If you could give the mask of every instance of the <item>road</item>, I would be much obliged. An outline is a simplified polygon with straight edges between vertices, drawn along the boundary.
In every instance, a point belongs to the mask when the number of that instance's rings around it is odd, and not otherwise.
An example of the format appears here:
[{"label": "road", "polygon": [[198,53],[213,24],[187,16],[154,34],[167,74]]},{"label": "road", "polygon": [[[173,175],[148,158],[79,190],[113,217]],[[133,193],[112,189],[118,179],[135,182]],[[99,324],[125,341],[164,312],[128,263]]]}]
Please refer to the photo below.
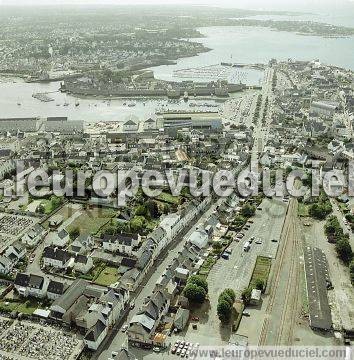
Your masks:
[{"label": "road", "polygon": [[[35,256],[32,263],[28,263],[26,271],[27,273],[45,277],[55,281],[66,282],[69,286],[73,281],[73,280],[43,272],[40,266],[42,255],[45,247],[52,245],[52,239],[54,232],[50,232],[45,236],[44,240],[40,243],[34,251]],[[56,231],[57,232],[68,227],[72,222],[83,213],[79,210],[74,212],[72,216],[63,223]]]},{"label": "road", "polygon": [[[267,142],[269,131],[270,126],[272,119],[273,104],[272,87],[272,82],[274,71],[272,68],[266,68],[263,82],[262,91],[262,101],[258,119],[256,124],[253,134],[254,143],[251,154],[251,169],[255,171],[258,167],[258,163],[259,153],[262,153]],[[266,116],[263,122],[263,115],[266,111]],[[265,103],[268,98],[268,105]]]}]

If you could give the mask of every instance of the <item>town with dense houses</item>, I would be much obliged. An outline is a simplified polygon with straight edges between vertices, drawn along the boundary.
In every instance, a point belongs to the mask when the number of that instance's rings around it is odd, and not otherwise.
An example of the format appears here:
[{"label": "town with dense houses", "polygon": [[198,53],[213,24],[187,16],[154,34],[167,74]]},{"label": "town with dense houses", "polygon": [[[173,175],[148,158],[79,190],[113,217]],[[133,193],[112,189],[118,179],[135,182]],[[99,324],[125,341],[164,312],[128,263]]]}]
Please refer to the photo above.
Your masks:
[{"label": "town with dense houses", "polygon": [[[61,25],[46,38],[55,50],[54,65],[80,74],[63,77],[57,91],[72,96],[102,96],[102,101],[113,102],[115,97],[139,102],[158,95],[166,104],[147,116],[138,113],[122,118],[118,113],[116,121],[91,121],[50,114],[46,116],[6,117],[0,116],[0,359],[106,359],[171,359],[189,356],[190,352],[203,346],[294,345],[338,346],[352,344],[354,335],[354,202],[349,190],[353,184],[350,164],[354,159],[354,72],[319,60],[272,59],[264,63],[245,65],[262,73],[262,83],[252,86],[222,80],[171,82],[157,80],[146,64],[177,59],[184,50],[184,58],[206,50],[200,43],[178,39],[192,37],[194,30],[168,27],[164,19],[156,30],[137,28],[131,33],[131,25],[122,24],[117,39],[106,36],[82,48],[81,32],[91,28],[87,22],[69,39],[78,53],[66,53],[65,44],[58,45],[72,30]],[[20,57],[24,33],[10,35],[16,40],[0,58],[0,72],[23,72],[28,82],[36,81],[48,63],[25,57],[35,49],[25,46]],[[238,182],[231,192],[222,197],[215,191],[198,193],[191,184],[192,174],[196,174],[198,190],[205,175],[215,179],[220,171],[228,171]],[[108,195],[95,191],[97,175],[105,172],[112,174],[115,184]],[[120,189],[134,185],[120,180],[120,174],[135,173],[140,185],[120,202]],[[142,189],[145,172],[162,174],[150,196]],[[189,174],[182,181],[179,194],[173,192],[167,173],[177,180],[180,173]],[[46,21],[36,23],[26,37],[31,38],[48,26]],[[220,60],[219,69],[225,72],[240,66]],[[290,175],[300,171],[303,176],[294,176],[292,191],[285,186]],[[191,105],[200,96],[213,103],[206,106]],[[143,50],[127,51],[124,41],[130,44],[135,39],[134,48]],[[133,68],[117,70],[122,62],[131,64]],[[4,36],[12,29],[10,22],[0,33]],[[307,190],[299,196],[292,196],[301,186]],[[116,27],[108,22],[103,29],[110,31]],[[171,106],[177,101],[183,105],[178,109]],[[37,46],[38,59],[43,49]],[[162,56],[163,48],[171,52]],[[246,170],[251,176],[241,177]],[[334,176],[340,170],[342,178]]]}]

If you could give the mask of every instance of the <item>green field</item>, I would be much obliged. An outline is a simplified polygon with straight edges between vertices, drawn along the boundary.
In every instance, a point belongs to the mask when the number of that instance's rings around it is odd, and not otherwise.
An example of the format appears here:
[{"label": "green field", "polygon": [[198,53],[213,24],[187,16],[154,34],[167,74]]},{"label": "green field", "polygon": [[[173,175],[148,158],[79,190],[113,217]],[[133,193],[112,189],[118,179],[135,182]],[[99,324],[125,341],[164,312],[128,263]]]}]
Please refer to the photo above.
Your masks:
[{"label": "green field", "polygon": [[212,257],[214,256],[208,256],[205,260],[200,269],[199,272],[200,275],[208,275],[211,269],[215,263],[217,261]]},{"label": "green field", "polygon": [[81,234],[96,234],[104,225],[108,223],[115,214],[114,211],[107,209],[95,208],[86,210],[68,226],[67,231],[69,232],[73,229],[77,227],[79,228]]},{"label": "green field", "polygon": [[32,314],[36,309],[41,307],[41,306],[36,300],[32,300],[14,301],[7,301],[2,299],[0,302],[0,311],[10,312],[15,311],[25,314]]},{"label": "green field", "polygon": [[54,210],[53,205],[51,200],[46,200],[48,199],[41,201],[41,205],[44,207],[44,212],[47,216],[49,214]]},{"label": "green field", "polygon": [[262,256],[258,256],[256,262],[252,275],[251,279],[250,284],[251,287],[255,287],[255,281],[258,279],[263,280],[266,287],[271,267],[272,261],[272,259],[267,257]]},{"label": "green field", "polygon": [[171,194],[164,192],[163,192],[158,196],[156,198],[157,200],[168,203],[175,205],[178,205],[180,201],[179,197],[171,195]]},{"label": "green field", "polygon": [[106,286],[108,286],[112,284],[117,282],[119,279],[119,275],[117,269],[117,268],[107,266],[102,270],[94,282],[99,285]]}]

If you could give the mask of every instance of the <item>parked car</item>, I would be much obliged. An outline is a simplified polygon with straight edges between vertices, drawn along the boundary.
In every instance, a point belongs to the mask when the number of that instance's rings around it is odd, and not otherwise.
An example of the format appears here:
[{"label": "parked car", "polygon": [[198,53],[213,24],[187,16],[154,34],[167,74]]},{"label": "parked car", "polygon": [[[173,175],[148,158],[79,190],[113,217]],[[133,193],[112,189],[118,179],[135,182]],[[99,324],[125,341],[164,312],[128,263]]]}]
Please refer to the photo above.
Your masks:
[{"label": "parked car", "polygon": [[262,244],[262,240],[260,239],[258,239],[254,242],[257,244]]},{"label": "parked car", "polygon": [[161,351],[160,347],[155,347],[154,346],[153,351],[157,353]]},{"label": "parked car", "polygon": [[171,353],[174,354],[176,353],[177,349],[176,345],[175,347],[174,345],[171,349]]},{"label": "parked car", "polygon": [[229,254],[225,252],[220,256],[224,259],[227,260],[229,260]]},{"label": "parked car", "polygon": [[126,324],[122,326],[121,330],[123,333],[127,331],[128,327],[128,325]]},{"label": "parked car", "polygon": [[247,311],[243,311],[242,315],[248,317],[250,316],[250,312],[246,310]]},{"label": "parked car", "polygon": [[276,243],[279,241],[276,239],[272,239],[271,242]]}]

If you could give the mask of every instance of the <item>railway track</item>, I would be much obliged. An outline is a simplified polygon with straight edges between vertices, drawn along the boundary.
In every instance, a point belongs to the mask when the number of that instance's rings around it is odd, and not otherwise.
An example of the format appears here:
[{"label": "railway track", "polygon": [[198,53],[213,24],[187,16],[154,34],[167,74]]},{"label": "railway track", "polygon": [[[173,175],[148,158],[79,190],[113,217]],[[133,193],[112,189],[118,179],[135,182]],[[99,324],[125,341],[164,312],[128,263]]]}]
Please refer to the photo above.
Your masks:
[{"label": "railway track", "polygon": [[[273,311],[275,301],[278,295],[279,281],[284,262],[288,253],[293,254],[294,250],[296,250],[298,244],[298,240],[296,236],[296,217],[297,201],[291,198],[281,237],[280,252],[274,265],[274,271],[271,283],[271,287],[269,297],[269,301],[267,305],[265,317],[262,327],[259,339],[259,345],[266,345],[270,322],[270,318]],[[298,292],[298,256],[291,256],[291,261],[289,273],[290,277],[286,287],[285,302],[285,306],[281,315],[281,322],[276,339],[276,344],[271,344],[274,345],[279,344],[282,340],[286,326],[287,314],[292,313],[297,300],[291,295]],[[292,336],[292,331],[289,331],[287,337],[287,343]],[[290,280],[292,275],[296,281],[296,285]]]},{"label": "railway track", "polygon": [[281,317],[281,321],[277,335],[276,344],[274,345],[288,345],[292,344],[293,332],[294,325],[296,320],[297,311],[297,306],[299,286],[299,242],[296,229],[297,226],[296,221],[296,217],[292,217],[291,225],[290,226],[291,230],[288,235],[292,237],[291,246],[291,261],[289,273],[289,279],[286,290],[284,302],[285,304],[282,313]]}]

